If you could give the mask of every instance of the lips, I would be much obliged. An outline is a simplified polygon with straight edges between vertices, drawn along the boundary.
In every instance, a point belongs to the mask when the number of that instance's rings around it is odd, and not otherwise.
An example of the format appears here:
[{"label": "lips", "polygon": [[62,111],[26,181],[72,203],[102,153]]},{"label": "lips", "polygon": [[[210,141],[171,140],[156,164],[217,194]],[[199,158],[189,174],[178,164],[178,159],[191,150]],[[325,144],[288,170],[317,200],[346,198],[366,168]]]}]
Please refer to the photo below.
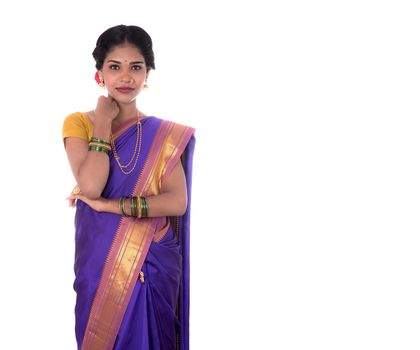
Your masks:
[{"label": "lips", "polygon": [[134,89],[135,88],[127,87],[120,87],[116,88],[117,91],[121,93],[128,94],[126,93],[131,93]]}]

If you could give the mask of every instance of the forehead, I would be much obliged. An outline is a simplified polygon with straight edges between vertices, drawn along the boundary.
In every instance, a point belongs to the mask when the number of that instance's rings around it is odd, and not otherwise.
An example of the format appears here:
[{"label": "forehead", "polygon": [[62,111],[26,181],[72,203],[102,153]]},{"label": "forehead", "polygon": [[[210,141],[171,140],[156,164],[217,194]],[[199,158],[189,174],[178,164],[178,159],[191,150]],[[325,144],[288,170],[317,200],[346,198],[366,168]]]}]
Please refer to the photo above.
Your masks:
[{"label": "forehead", "polygon": [[131,44],[124,44],[116,46],[109,51],[106,57],[106,60],[112,59],[113,60],[124,61],[128,60],[126,61],[144,60],[144,58],[137,47]]}]

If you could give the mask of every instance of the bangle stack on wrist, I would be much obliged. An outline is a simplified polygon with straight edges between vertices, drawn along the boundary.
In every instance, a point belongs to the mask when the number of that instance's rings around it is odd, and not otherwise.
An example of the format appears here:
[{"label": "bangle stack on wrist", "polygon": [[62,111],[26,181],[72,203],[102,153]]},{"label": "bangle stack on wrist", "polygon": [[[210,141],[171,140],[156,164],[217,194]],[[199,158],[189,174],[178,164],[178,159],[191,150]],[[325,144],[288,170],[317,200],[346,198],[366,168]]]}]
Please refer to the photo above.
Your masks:
[{"label": "bangle stack on wrist", "polygon": [[102,139],[94,137],[93,137],[90,139],[88,151],[95,151],[107,153],[107,154],[111,152],[111,143],[108,142]]},{"label": "bangle stack on wrist", "polygon": [[[126,217],[129,216],[140,218],[143,218],[148,217],[148,206],[146,198],[141,196],[132,197],[128,197],[124,196],[119,199],[119,208],[121,212],[122,215]],[[130,215],[127,215],[126,211],[125,210],[125,202],[128,198],[129,199],[130,205]]]}]

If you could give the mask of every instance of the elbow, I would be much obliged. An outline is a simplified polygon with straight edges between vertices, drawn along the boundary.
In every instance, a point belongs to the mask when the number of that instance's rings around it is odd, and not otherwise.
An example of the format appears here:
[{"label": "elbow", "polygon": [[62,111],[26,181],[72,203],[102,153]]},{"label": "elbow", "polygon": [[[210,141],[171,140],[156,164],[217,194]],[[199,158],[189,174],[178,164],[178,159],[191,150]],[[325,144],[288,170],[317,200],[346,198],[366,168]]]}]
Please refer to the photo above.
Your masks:
[{"label": "elbow", "polygon": [[95,188],[95,186],[91,186],[85,185],[83,186],[79,185],[81,191],[84,196],[92,200],[100,198],[102,193],[98,188]]},{"label": "elbow", "polygon": [[85,176],[80,176],[80,173],[77,179],[78,185],[80,189],[82,194],[89,199],[93,200],[96,199],[100,198],[102,193],[103,189],[97,181],[92,180],[92,179]]},{"label": "elbow", "polygon": [[182,198],[177,202],[176,215],[177,216],[183,216],[186,212],[188,206],[188,202],[187,198]]}]

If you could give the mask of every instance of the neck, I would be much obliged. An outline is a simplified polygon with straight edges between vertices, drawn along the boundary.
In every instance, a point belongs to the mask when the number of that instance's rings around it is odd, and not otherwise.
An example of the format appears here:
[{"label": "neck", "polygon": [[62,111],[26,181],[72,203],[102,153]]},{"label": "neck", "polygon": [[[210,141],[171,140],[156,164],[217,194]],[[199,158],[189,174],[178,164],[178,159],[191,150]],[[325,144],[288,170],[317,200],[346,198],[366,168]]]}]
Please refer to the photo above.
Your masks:
[{"label": "neck", "polygon": [[[114,119],[113,123],[114,125],[118,125],[128,120],[138,116],[139,113],[137,108],[135,102],[128,104],[119,104],[119,111],[118,116]],[[141,112],[140,115],[142,115]]]}]

